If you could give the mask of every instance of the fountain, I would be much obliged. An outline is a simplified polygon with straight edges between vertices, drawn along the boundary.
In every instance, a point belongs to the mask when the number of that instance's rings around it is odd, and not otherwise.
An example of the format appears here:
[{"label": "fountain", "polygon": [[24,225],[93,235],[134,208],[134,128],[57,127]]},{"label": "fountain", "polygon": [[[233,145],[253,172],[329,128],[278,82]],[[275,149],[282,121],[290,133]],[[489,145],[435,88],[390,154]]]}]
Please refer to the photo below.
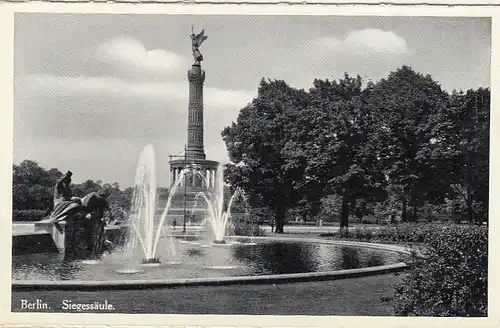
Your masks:
[{"label": "fountain", "polygon": [[219,165],[217,170],[215,186],[212,191],[202,192],[197,194],[196,199],[203,198],[207,206],[208,212],[204,222],[208,221],[214,235],[213,244],[221,245],[226,244],[225,237],[231,216],[231,210],[234,200],[243,195],[242,190],[238,188],[230,198],[226,207],[224,201],[224,181],[223,166]]},{"label": "fountain", "polygon": [[[166,206],[157,226],[155,225],[157,196],[156,195],[156,168],[154,148],[148,144],[141,153],[138,162],[136,173],[130,214],[128,222],[129,230],[128,241],[124,251],[125,256],[130,260],[131,256],[137,248],[138,243],[143,256],[141,263],[145,265],[156,265],[160,264],[160,258],[156,256],[157,247],[161,236],[167,237],[168,247],[171,255],[175,256],[176,252],[173,242],[173,238],[168,229],[164,225],[165,218],[171,201],[171,195],[169,196]],[[181,176],[174,186],[172,193],[173,194],[178,186],[182,176]]]},{"label": "fountain", "polygon": [[[335,241],[281,238],[256,237],[250,239],[250,243],[241,241],[248,238],[228,235],[228,228],[236,221],[231,219],[231,210],[239,196],[246,198],[242,190],[236,190],[225,205],[222,166],[218,167],[217,182],[208,187],[206,192],[199,193],[197,199],[202,201],[207,213],[201,224],[212,227],[206,231],[214,235],[213,241],[210,245],[196,241],[174,245],[174,238],[166,221],[173,197],[188,174],[203,174],[193,166],[188,166],[183,169],[173,184],[161,216],[157,216],[155,154],[152,146],[148,145],[143,150],[138,161],[131,207],[129,212],[119,209],[128,219],[120,222],[120,231],[125,228],[125,236],[120,236],[119,245],[125,244],[121,251],[111,252],[94,265],[82,266],[77,265],[69,266],[52,253],[22,255],[15,257],[13,263],[14,285],[21,289],[25,287],[43,289],[50,285],[66,288],[59,280],[67,280],[69,275],[76,286],[102,285],[103,281],[121,282],[127,286],[161,283],[167,285],[180,283],[218,283],[218,278],[236,283],[256,281],[258,275],[270,275],[269,268],[274,266],[276,262],[287,263],[287,267],[271,274],[278,274],[277,279],[282,279],[282,273],[299,273],[315,272],[323,268],[336,270],[343,269],[346,263],[358,263],[361,268],[373,263],[372,257],[378,258],[377,263],[390,264],[399,261],[399,257],[364,250],[344,257],[348,260],[340,260],[343,251]],[[134,274],[140,274],[129,280],[120,280],[117,275],[127,275],[132,278]],[[406,265],[400,263],[390,268],[399,270]],[[161,239],[167,241],[166,247],[159,247]],[[327,251],[321,251],[318,245],[324,245]],[[353,261],[350,257],[360,258]],[[352,245],[356,249],[362,246]],[[248,279],[241,276],[253,276]],[[332,273],[325,272],[326,277]],[[368,248],[365,242],[362,247]],[[176,246],[180,251],[178,256]],[[323,263],[321,267],[315,264]]]}]

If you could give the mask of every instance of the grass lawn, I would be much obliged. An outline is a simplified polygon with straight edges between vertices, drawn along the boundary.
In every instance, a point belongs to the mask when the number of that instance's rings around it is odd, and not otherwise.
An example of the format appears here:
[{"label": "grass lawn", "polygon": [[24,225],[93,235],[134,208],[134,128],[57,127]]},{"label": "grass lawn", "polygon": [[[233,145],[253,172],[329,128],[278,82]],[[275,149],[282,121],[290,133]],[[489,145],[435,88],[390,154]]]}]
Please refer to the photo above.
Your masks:
[{"label": "grass lawn", "polygon": [[266,285],[215,286],[211,287],[184,287],[167,289],[145,290],[123,290],[96,292],[68,291],[12,292],[12,310],[18,312],[22,299],[32,300],[41,299],[51,306],[50,312],[68,312],[61,310],[62,299],[80,303],[108,300],[116,308],[116,312],[125,313],[178,314],[198,314],[305,315],[367,315],[386,316],[394,314],[391,301],[395,285],[401,282],[404,274],[387,274],[383,275],[332,281]]}]

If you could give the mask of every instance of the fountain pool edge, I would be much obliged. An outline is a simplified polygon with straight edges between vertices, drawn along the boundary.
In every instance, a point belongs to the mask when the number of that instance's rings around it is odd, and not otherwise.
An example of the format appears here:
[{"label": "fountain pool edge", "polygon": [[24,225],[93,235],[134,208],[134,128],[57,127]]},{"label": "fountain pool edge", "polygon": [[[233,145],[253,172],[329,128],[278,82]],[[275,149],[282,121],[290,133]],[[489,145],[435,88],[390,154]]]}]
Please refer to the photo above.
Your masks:
[{"label": "fountain pool edge", "polygon": [[[376,275],[402,271],[409,267],[403,262],[393,264],[355,269],[287,274],[268,275],[201,278],[171,279],[136,280],[100,281],[68,280],[63,281],[17,280],[12,280],[12,291],[59,290],[68,290],[91,291],[170,288],[190,286],[212,286],[258,284],[274,284],[298,282],[334,280]],[[342,241],[337,241],[308,238],[278,237],[259,237],[231,236],[226,239],[247,240],[267,240],[339,245],[372,248],[406,254],[410,254],[410,250],[402,246],[382,244]]]}]

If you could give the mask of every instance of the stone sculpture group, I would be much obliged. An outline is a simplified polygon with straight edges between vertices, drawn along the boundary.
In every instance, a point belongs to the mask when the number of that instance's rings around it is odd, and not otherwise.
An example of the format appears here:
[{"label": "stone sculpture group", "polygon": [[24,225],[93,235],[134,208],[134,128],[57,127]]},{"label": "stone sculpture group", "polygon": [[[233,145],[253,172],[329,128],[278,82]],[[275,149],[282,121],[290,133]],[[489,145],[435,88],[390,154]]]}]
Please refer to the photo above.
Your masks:
[{"label": "stone sculpture group", "polygon": [[[112,247],[112,243],[105,239],[105,227],[107,223],[104,218],[105,211],[109,211],[111,220],[113,219],[109,206],[106,199],[110,194],[109,189],[104,189],[90,193],[83,198],[75,197],[70,187],[72,172],[68,170],[61,178],[57,180],[54,190],[54,207],[47,220],[55,224],[59,231],[64,234],[64,259],[69,261],[79,259],[95,259],[104,251]],[[64,221],[64,228],[62,224]]]}]

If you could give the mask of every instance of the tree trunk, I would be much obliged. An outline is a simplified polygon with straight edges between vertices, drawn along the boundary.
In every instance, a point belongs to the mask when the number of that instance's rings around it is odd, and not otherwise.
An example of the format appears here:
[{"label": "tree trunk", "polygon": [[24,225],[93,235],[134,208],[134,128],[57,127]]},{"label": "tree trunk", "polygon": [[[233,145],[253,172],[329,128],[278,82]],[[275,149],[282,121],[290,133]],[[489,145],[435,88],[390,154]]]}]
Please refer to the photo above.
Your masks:
[{"label": "tree trunk", "polygon": [[467,206],[467,215],[469,223],[471,223],[471,225],[474,221],[474,214],[472,204],[472,196],[471,187],[469,182],[467,182],[467,198],[466,202]]},{"label": "tree trunk", "polygon": [[467,217],[470,224],[472,224],[474,219],[474,217],[472,205],[472,174],[471,170],[472,166],[472,153],[469,151],[467,151],[466,161],[467,164],[465,172],[466,195]]},{"label": "tree trunk", "polygon": [[342,204],[340,220],[340,228],[348,228],[349,210],[349,198],[347,195],[343,195],[342,200]]},{"label": "tree trunk", "polygon": [[281,206],[279,206],[275,211],[275,233],[284,233],[284,229],[283,231],[285,221],[285,217],[286,209]]},{"label": "tree trunk", "polygon": [[412,190],[411,195],[411,205],[412,211],[410,221],[416,223],[417,221],[417,208],[416,191],[414,190]]},{"label": "tree trunk", "polygon": [[403,197],[402,200],[402,204],[401,221],[403,222],[407,222],[407,202],[406,197]]}]

